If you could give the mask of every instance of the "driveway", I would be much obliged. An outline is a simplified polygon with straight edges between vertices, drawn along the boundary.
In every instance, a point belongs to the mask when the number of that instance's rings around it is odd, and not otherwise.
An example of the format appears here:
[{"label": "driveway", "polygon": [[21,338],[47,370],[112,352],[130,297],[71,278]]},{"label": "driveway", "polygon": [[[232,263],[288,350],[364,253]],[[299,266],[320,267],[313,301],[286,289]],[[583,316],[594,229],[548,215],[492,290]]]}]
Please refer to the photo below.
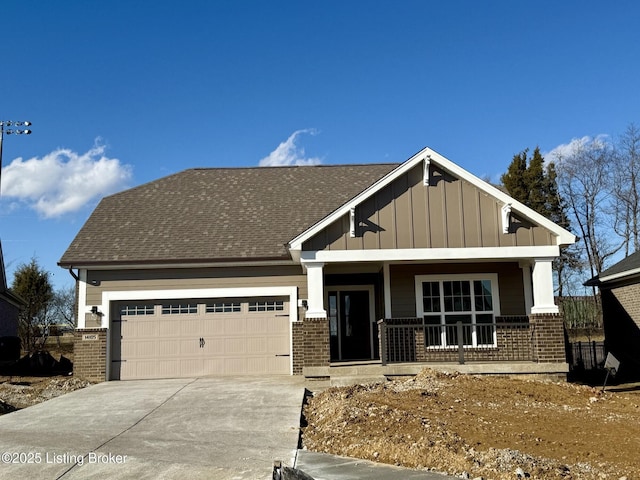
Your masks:
[{"label": "driveway", "polygon": [[234,377],[108,382],[70,393],[35,406],[0,417],[0,478],[62,479],[66,480],[115,478],[150,479],[271,479],[273,460],[282,460],[291,466],[297,445],[300,414],[304,391],[304,380],[299,377],[274,376],[270,377]]}]

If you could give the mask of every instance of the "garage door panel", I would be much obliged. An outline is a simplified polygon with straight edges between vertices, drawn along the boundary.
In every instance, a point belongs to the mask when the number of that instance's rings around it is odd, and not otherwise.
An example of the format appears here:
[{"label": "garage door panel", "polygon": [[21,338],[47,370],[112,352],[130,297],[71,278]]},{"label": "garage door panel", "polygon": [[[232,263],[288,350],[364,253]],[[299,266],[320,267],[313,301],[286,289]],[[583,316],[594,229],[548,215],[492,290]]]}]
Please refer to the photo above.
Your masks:
[{"label": "garage door panel", "polygon": [[[223,374],[239,375],[246,374],[290,373],[290,319],[281,311],[249,312],[246,299],[241,311],[220,313],[210,312],[204,313],[205,308],[200,308],[200,314],[161,314],[158,307],[155,314],[122,316],[118,337],[112,340],[120,343],[113,348],[114,359],[114,370],[120,379],[184,377]],[[284,301],[285,311],[289,308]],[[115,327],[112,334],[117,335]]]}]

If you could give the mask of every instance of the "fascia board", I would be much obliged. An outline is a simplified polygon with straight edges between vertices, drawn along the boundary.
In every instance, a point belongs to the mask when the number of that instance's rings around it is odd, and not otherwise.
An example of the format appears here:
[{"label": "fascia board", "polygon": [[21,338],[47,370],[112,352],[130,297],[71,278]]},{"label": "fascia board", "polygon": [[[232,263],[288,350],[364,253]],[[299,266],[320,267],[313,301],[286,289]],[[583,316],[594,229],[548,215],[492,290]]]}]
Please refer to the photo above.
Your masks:
[{"label": "fascia board", "polygon": [[341,250],[301,251],[301,263],[319,263],[370,262],[436,261],[460,261],[464,260],[475,261],[534,259],[553,259],[560,255],[559,246],[550,246],[480,247],[464,248],[424,248],[402,249],[356,250]]},{"label": "fascia board", "polygon": [[637,275],[640,275],[640,268],[636,268],[634,269],[625,271],[599,278],[599,283],[605,283],[620,279]]}]

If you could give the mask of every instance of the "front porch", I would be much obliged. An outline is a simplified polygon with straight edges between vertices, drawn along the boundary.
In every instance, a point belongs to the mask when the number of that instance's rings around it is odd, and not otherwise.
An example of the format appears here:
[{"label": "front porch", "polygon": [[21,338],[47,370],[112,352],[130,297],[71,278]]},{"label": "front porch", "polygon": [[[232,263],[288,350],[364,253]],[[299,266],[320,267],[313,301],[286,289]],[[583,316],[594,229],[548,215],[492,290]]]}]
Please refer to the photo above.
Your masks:
[{"label": "front porch", "polygon": [[[564,347],[564,328],[562,315],[554,314],[533,314],[526,316],[499,316],[491,323],[443,325],[426,325],[423,318],[404,318],[386,319],[378,321],[378,342],[379,360],[344,361],[329,361],[329,342],[324,342],[324,352],[319,350],[316,342],[314,359],[325,358],[325,362],[303,366],[300,371],[306,378],[330,380],[331,385],[376,382],[415,375],[425,368],[451,373],[507,375],[534,375],[563,380],[568,372]],[[315,319],[313,323],[315,332],[320,338],[329,333],[329,322]]]}]

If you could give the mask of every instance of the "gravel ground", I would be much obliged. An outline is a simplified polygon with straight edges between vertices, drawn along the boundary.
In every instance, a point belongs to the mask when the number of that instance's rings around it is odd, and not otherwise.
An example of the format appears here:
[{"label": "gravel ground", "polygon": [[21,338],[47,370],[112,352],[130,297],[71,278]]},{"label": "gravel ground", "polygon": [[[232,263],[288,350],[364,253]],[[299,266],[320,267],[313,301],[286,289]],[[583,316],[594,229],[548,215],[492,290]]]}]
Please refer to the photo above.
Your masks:
[{"label": "gravel ground", "polygon": [[310,450],[365,459],[413,468],[432,470],[463,477],[499,480],[526,477],[538,479],[640,479],[640,397],[638,393],[615,393],[585,386],[490,376],[449,375],[426,370],[413,379],[372,385],[330,388],[312,397],[304,410],[307,425],[303,430],[303,446]]},{"label": "gravel ground", "polygon": [[91,385],[91,382],[70,376],[33,377],[4,376],[0,378],[0,415],[6,413],[33,405],[81,388]]}]

